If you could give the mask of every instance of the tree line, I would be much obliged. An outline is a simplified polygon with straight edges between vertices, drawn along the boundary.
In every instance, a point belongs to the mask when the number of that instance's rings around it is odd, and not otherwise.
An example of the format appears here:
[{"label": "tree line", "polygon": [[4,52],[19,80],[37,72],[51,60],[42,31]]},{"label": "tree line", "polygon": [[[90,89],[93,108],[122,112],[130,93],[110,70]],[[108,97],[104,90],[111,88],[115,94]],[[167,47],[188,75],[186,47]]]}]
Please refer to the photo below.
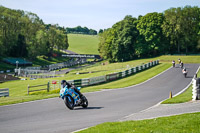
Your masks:
[{"label": "tree line", "polygon": [[104,59],[108,59],[111,62],[117,62],[126,61],[139,58],[143,58],[161,55],[164,54],[192,54],[200,52],[200,9],[196,6],[193,7],[189,6],[173,8],[166,10],[162,13],[152,12],[154,13],[149,13],[144,16],[140,16],[137,18],[130,16],[126,16],[123,20],[118,22],[112,26],[112,28],[107,29],[102,32],[99,36],[100,36],[99,51],[101,55]]},{"label": "tree line", "polygon": [[92,29],[88,29],[87,27],[76,26],[78,27],[71,28],[67,27],[66,30],[67,33],[71,33],[80,34],[84,34],[93,35],[97,35],[97,31]]},{"label": "tree line", "polygon": [[0,56],[22,57],[34,58],[38,56],[39,55],[44,55],[48,56],[48,57],[52,55],[54,49],[67,49],[69,45],[68,42],[68,38],[66,33],[65,35],[65,30],[64,30],[57,25],[48,25],[44,24],[42,20],[35,14],[30,12],[26,12],[21,10],[14,10],[1,6],[0,7]]}]

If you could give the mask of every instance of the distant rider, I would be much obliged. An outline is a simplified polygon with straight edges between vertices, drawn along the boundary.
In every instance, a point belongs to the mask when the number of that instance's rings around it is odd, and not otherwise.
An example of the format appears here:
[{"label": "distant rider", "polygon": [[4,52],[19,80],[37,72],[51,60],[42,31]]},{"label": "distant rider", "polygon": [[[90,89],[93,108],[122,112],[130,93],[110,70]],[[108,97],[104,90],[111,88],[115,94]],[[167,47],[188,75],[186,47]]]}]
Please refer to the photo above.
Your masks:
[{"label": "distant rider", "polygon": [[[64,88],[65,87],[69,88],[74,89],[75,92],[79,94],[80,98],[84,97],[83,96],[81,92],[73,85],[72,85],[65,80],[62,80],[61,83],[61,87]],[[68,86],[66,86],[66,85],[67,85]]]},{"label": "distant rider", "polygon": [[185,67],[183,70],[182,68],[182,72],[186,78],[187,74],[187,71]]},{"label": "distant rider", "polygon": [[179,65],[181,62],[180,57],[178,60]]},{"label": "distant rider", "polygon": [[180,67],[183,68],[183,62],[181,60]]}]

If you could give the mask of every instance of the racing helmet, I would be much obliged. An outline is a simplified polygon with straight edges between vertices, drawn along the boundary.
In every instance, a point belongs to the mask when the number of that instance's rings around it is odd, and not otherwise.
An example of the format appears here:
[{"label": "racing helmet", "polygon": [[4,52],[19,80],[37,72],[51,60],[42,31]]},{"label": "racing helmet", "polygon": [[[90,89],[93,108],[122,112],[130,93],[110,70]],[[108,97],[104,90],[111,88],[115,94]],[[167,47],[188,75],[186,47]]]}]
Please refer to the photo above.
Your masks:
[{"label": "racing helmet", "polygon": [[[61,88],[64,88],[66,85],[67,81],[66,80],[62,80],[61,83]],[[64,85],[64,83],[65,83],[65,84]]]}]

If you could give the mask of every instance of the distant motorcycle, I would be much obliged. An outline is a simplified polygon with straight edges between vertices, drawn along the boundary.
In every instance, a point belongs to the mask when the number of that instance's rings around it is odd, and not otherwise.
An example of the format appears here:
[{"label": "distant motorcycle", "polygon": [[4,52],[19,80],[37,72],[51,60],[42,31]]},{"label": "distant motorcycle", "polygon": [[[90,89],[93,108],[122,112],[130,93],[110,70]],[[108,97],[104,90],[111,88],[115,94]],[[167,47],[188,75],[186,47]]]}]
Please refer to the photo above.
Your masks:
[{"label": "distant motorcycle", "polygon": [[[87,108],[88,104],[88,101],[86,97],[84,96],[83,96],[80,98],[79,94],[74,91],[74,89],[69,88],[65,87],[61,89],[60,92],[60,96],[64,101],[65,105],[71,110],[75,109],[73,108],[77,106],[82,106],[83,108]],[[77,88],[80,92],[81,87],[77,87]]]},{"label": "distant motorcycle", "polygon": [[186,69],[183,69],[182,72],[185,78],[187,77],[187,73]]}]

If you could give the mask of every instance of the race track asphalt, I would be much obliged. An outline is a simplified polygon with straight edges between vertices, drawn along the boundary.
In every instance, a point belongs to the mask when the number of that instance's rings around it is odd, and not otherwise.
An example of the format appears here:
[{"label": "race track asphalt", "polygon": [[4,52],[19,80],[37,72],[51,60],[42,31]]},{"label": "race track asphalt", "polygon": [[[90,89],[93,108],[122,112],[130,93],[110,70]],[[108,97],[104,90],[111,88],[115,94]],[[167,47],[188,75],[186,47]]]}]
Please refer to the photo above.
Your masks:
[{"label": "race track asphalt", "polygon": [[180,68],[170,68],[165,72],[158,76],[142,84],[134,86],[118,89],[89,93],[84,93],[89,102],[89,106],[86,110],[80,107],[75,108],[75,110],[70,110],[65,107],[63,100],[58,98],[54,98],[12,105],[4,106],[0,106],[0,132],[3,133],[66,133],[75,131],[80,129],[85,128],[99,124],[105,122],[110,122],[117,121],[131,114],[139,112],[152,106],[169,97],[170,90],[174,94],[178,93],[188,85],[191,81],[199,66],[199,64],[186,64],[185,66],[188,71],[188,75],[185,79]]}]

